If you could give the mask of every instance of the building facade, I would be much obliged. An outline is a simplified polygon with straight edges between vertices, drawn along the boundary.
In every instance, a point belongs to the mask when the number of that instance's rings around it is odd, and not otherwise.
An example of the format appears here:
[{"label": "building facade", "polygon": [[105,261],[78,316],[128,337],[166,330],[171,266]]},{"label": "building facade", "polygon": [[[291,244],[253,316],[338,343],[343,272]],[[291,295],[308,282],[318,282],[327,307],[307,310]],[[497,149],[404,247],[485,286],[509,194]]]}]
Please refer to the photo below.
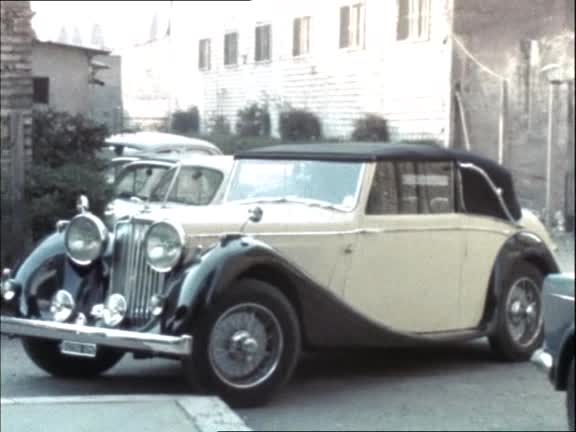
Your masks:
[{"label": "building facade", "polygon": [[[204,131],[215,117],[225,117],[233,127],[239,110],[254,102],[267,104],[271,115],[273,133],[278,134],[278,113],[288,107],[309,109],[321,118],[325,137],[345,139],[350,136],[355,120],[367,113],[374,113],[388,119],[393,138],[406,139],[432,138],[450,146],[466,148],[499,161],[514,171],[521,196],[528,207],[542,211],[548,201],[545,190],[552,189],[550,212],[573,208],[574,148],[573,104],[574,36],[574,0],[336,0],[327,2],[254,0],[249,3],[232,4],[201,15],[188,14],[188,24],[195,28],[192,48],[187,34],[187,58],[196,60],[191,87],[199,87],[194,103],[201,108]],[[551,88],[543,70],[548,65],[556,65],[572,74],[553,88],[556,96],[550,109],[548,100]],[[545,157],[550,139],[552,143],[552,188],[547,186]]]},{"label": "building facade", "polygon": [[117,56],[111,56],[109,51],[66,44],[58,42],[40,41],[36,40],[33,45],[32,56],[32,67],[34,91],[34,107],[38,109],[49,108],[74,114],[81,114],[107,126],[112,131],[117,131],[120,127],[122,111],[121,58]]}]

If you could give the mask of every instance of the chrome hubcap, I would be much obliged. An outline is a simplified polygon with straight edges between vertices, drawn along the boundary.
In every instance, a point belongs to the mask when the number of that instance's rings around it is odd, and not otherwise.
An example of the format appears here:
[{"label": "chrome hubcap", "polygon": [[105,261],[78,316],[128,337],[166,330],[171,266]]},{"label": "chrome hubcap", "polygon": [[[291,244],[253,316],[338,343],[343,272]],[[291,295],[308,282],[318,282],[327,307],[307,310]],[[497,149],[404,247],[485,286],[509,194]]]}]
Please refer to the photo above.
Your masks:
[{"label": "chrome hubcap", "polygon": [[528,278],[523,278],[516,281],[510,290],[507,302],[507,320],[508,328],[512,337],[516,343],[522,346],[530,346],[538,336],[542,327],[541,300],[539,288],[535,282]]},{"label": "chrome hubcap", "polygon": [[273,313],[262,305],[250,303],[236,305],[224,312],[214,325],[210,335],[208,350],[209,358],[212,368],[217,376],[228,385],[237,388],[248,388],[256,386],[263,382],[271,376],[277,368],[284,347],[283,336],[279,322]]}]

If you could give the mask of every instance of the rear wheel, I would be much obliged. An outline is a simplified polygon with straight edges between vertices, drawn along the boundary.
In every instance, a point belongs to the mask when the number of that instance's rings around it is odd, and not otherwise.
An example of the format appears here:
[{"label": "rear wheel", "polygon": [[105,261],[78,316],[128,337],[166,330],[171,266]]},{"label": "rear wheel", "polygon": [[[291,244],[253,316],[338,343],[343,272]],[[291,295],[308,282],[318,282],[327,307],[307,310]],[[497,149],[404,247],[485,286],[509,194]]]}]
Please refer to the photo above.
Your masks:
[{"label": "rear wheel", "polygon": [[262,281],[245,279],[238,282],[231,292],[224,295],[201,319],[195,331],[193,355],[183,361],[184,372],[192,384],[198,384],[217,394],[234,407],[247,407],[260,405],[268,401],[278,389],[288,381],[294,370],[300,355],[300,332],[298,319],[293,307],[283,294],[275,287]]},{"label": "rear wheel", "polygon": [[543,322],[541,289],[543,277],[539,270],[524,261],[517,263],[512,269],[504,283],[504,287],[498,307],[496,328],[493,334],[489,336],[490,345],[499,358],[506,361],[528,361],[535,350],[541,346],[543,339]]},{"label": "rear wheel", "polygon": [[124,353],[107,347],[99,347],[95,357],[91,358],[68,356],[60,352],[60,342],[52,340],[32,338],[23,338],[22,343],[25,351],[29,358],[41,369],[54,376],[66,378],[90,378],[95,377],[110,369],[120,361]]}]

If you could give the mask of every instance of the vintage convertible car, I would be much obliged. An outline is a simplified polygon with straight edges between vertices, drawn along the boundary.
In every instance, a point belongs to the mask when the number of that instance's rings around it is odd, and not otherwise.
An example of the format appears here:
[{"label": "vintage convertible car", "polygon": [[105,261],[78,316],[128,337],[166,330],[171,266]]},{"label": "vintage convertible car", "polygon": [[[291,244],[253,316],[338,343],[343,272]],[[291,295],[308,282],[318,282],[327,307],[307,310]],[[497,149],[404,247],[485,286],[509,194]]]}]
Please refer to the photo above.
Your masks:
[{"label": "vintage convertible car", "polygon": [[328,143],[270,147],[237,154],[222,205],[160,209],[118,221],[110,233],[101,220],[85,210],[68,222],[58,223],[58,230],[38,247],[15,272],[5,271],[1,294],[12,314],[1,318],[1,332],[22,337],[26,352],[39,367],[56,376],[94,376],[112,367],[128,351],[139,357],[160,356],[182,360],[183,372],[189,381],[218,394],[235,406],[257,405],[268,400],[292,375],[302,350],[338,347],[385,347],[465,340],[487,336],[494,351],[505,361],[527,361],[543,341],[541,287],[544,276],[558,271],[550,238],[536,216],[519,208],[510,174],[494,162],[475,155],[428,144],[386,143]]},{"label": "vintage convertible car", "polygon": [[[118,175],[113,188],[113,199],[107,206],[105,212],[105,222],[108,229],[112,229],[117,220],[123,217],[132,215],[141,211],[152,211],[160,207],[170,208],[182,206],[195,206],[215,204],[221,201],[233,163],[233,157],[222,155],[208,156],[194,155],[189,157],[175,158],[164,158],[152,157],[127,164]],[[165,195],[174,181],[170,196]]]},{"label": "vintage convertible car", "polygon": [[543,312],[545,328],[544,346],[535,353],[532,360],[542,370],[546,372],[555,390],[566,392],[566,411],[570,430],[575,431],[574,419],[575,415],[574,394],[575,379],[574,374],[574,310],[575,278],[574,273],[551,274],[544,280],[543,295]]}]

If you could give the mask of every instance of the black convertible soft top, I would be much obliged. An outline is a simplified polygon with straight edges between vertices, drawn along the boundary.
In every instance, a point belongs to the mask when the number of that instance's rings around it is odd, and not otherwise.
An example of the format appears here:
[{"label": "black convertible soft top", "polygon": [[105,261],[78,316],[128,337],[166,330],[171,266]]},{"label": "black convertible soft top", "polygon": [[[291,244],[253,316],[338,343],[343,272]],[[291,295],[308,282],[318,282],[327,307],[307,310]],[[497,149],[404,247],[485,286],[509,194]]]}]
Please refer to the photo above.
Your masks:
[{"label": "black convertible soft top", "polygon": [[[520,219],[521,215],[521,208],[517,200],[511,174],[503,167],[491,159],[465,151],[446,148],[433,143],[377,142],[360,142],[338,143],[295,144],[264,147],[241,152],[235,155],[237,159],[307,160],[354,162],[372,162],[384,160],[409,161],[452,161],[466,163],[471,163],[483,169],[498,188],[502,189],[503,197],[513,218]],[[463,176],[464,188],[468,190],[466,194],[470,198],[476,188],[472,183],[467,181],[468,176]],[[468,182],[470,187],[465,187]]]}]

